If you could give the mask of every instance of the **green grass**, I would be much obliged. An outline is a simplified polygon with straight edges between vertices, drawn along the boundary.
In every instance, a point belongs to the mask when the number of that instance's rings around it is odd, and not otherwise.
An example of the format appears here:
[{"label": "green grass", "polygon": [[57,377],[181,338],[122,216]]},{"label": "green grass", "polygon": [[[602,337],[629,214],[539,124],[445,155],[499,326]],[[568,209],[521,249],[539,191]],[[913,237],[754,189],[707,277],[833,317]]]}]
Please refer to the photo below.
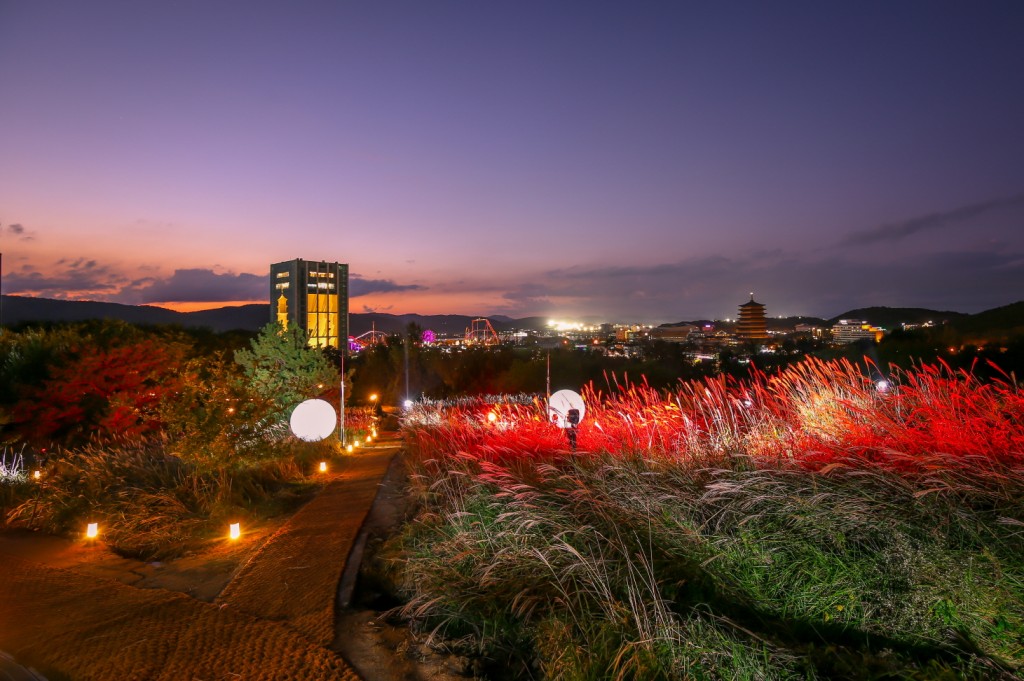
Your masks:
[{"label": "green grass", "polygon": [[896,473],[837,467],[825,475],[794,467],[759,469],[735,457],[700,466],[665,458],[582,455],[555,463],[499,465],[456,455],[421,463],[416,481],[425,511],[396,541],[406,605],[402,612],[423,631],[461,641],[472,652],[498,659],[513,653],[547,679],[623,679],[990,678],[1016,674],[1024,660],[1024,544],[1018,519],[1023,516],[1020,476],[1009,476],[999,497],[986,490],[926,493]]}]

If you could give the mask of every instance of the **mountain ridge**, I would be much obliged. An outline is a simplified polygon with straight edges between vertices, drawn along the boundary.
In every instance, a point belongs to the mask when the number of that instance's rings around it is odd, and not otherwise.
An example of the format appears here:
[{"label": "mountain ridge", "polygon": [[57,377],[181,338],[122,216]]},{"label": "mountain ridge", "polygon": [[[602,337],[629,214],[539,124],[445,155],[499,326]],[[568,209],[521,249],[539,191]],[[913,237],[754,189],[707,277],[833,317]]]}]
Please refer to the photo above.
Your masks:
[{"label": "mountain ridge", "polygon": [[[193,312],[179,312],[154,306],[91,301],[69,301],[43,298],[3,295],[1,323],[8,326],[34,322],[70,322],[94,319],[115,319],[138,324],[164,324],[188,327],[205,327],[217,332],[240,330],[254,332],[263,327],[270,319],[269,304],[254,304],[217,308]],[[1024,300],[973,314],[917,308],[897,308],[881,306],[851,309],[830,319],[811,317],[768,318],[770,328],[781,328],[799,323],[830,325],[840,319],[862,319],[874,325],[893,330],[900,323],[947,322],[966,331],[975,331],[992,326],[1013,330],[1024,329]],[[463,333],[480,316],[456,315],[423,315],[411,313],[397,315],[375,312],[371,313],[350,313],[350,335],[358,336],[374,329],[388,334],[403,332],[411,322],[437,333],[455,335]],[[487,317],[497,332],[516,328],[542,330],[547,318],[535,316],[517,319],[502,315]],[[704,322],[679,322],[662,326]]]}]

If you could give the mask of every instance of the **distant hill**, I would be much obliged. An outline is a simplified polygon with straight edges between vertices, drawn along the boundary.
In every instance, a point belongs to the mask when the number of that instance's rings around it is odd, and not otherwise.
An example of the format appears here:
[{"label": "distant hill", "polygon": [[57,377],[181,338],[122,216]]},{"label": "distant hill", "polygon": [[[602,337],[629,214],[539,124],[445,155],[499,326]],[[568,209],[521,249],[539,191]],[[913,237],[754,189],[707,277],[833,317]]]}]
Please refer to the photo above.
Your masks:
[{"label": "distant hill", "polygon": [[[373,328],[388,334],[397,333],[403,333],[410,323],[415,323],[423,330],[431,330],[436,333],[448,335],[462,335],[476,317],[461,315],[429,315],[409,314],[395,315],[383,313],[351,313],[349,319],[351,335],[356,336],[369,331]],[[497,330],[504,330],[498,328],[498,324],[492,323]]]},{"label": "distant hill", "polygon": [[965,313],[950,311],[940,311],[921,308],[895,308],[880,306],[854,309],[832,318],[827,323],[828,327],[843,319],[864,320],[871,324],[891,331],[900,327],[901,323],[909,323],[920,324],[930,321],[937,325],[967,317]]},{"label": "distant hill", "polygon": [[27,322],[72,322],[96,319],[113,319],[141,325],[178,325],[184,327],[205,327],[217,332],[237,330],[256,331],[269,321],[269,304],[255,304],[184,313],[153,306],[137,306],[114,303],[87,301],[69,301],[40,298],[3,295],[2,300],[2,320],[5,325],[11,326]]},{"label": "distant hill", "polygon": [[2,300],[2,313],[3,323],[8,326],[14,325],[24,322],[63,322],[84,321],[94,319],[115,319],[137,324],[178,324],[185,325],[183,314],[162,308],[149,306],[136,306],[113,303],[84,301],[69,301],[39,298],[3,295]]},{"label": "distant hill", "polygon": [[[797,325],[804,324],[813,326],[826,327],[831,324],[824,319],[813,317],[795,316],[791,317],[773,318],[769,316],[766,320],[767,329],[775,331],[792,331]],[[732,324],[709,320],[694,320],[692,321],[685,321],[669,324],[662,324],[661,327],[677,326],[682,325],[690,325],[701,327],[707,324],[711,324],[719,328],[732,328]]]},{"label": "distant hill", "polygon": [[194,327],[207,327],[217,331],[239,330],[254,331],[258,330],[268,323],[270,312],[268,304],[250,304],[248,305],[228,307],[186,313],[182,315],[187,319],[182,325]]},{"label": "distant hill", "polygon": [[957,319],[950,324],[953,328],[968,337],[993,340],[997,338],[1019,337],[1024,336],[1024,300]]},{"label": "distant hill", "polygon": [[[27,322],[70,322],[97,319],[116,319],[136,324],[163,325],[177,325],[194,328],[205,327],[217,332],[236,330],[256,332],[269,322],[269,304],[251,304],[184,313],[152,306],[136,306],[113,303],[85,301],[71,301],[4,295],[2,299],[3,324],[11,326]],[[374,328],[388,334],[404,332],[409,323],[415,323],[423,329],[446,335],[462,335],[477,317],[461,315],[422,315],[412,314],[394,315],[382,313],[351,313],[350,318],[350,335],[358,336]],[[542,329],[546,320],[539,317],[517,320],[506,317],[496,317],[491,320],[495,330],[500,332],[515,328]]]},{"label": "distant hill", "polygon": [[[115,319],[137,324],[203,327],[219,332],[238,330],[255,332],[267,324],[270,312],[268,304],[254,304],[183,313],[152,306],[136,306],[102,302],[71,301],[4,295],[2,299],[2,320],[4,325],[12,326],[26,322],[70,322],[97,319]],[[839,319],[865,319],[871,324],[891,330],[898,329],[900,323],[947,322],[950,327],[970,337],[991,338],[1024,335],[1024,300],[973,315],[956,312],[913,308],[869,307],[850,310],[829,320],[811,317],[768,318],[768,328],[774,330],[790,330],[800,323],[828,327]],[[461,315],[434,315],[370,313],[351,313],[350,318],[350,333],[356,337],[374,328],[388,334],[404,332],[409,323],[415,323],[423,329],[450,336],[462,335],[476,317]],[[535,317],[516,319],[504,316],[494,316],[489,319],[497,332],[515,329],[541,331],[546,328],[547,318]],[[704,320],[677,323],[695,325],[713,323],[720,328],[729,328],[729,324]]]}]

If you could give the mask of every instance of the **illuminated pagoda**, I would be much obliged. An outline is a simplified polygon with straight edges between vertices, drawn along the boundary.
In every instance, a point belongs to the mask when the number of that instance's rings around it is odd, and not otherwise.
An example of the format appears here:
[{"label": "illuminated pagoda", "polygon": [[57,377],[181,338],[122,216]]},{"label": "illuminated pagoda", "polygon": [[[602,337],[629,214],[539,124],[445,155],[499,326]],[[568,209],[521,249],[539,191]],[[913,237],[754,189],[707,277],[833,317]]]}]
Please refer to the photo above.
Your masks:
[{"label": "illuminated pagoda", "polygon": [[749,301],[739,306],[739,316],[736,334],[742,341],[758,342],[769,340],[765,311],[765,305],[755,302],[752,293]]},{"label": "illuminated pagoda", "polygon": [[298,323],[308,332],[310,345],[316,347],[332,347],[347,351],[349,331],[348,306],[348,265],[335,262],[295,260],[271,264],[270,279],[271,322],[280,322],[286,329]]}]

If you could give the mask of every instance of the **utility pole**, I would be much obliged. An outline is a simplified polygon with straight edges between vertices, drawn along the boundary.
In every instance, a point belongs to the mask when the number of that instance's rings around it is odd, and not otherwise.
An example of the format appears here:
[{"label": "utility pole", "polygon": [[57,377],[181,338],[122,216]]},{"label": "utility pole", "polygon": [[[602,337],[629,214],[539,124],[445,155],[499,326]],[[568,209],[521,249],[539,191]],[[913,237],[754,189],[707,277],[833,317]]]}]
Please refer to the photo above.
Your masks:
[{"label": "utility pole", "polygon": [[551,392],[550,381],[550,349],[547,352],[547,361],[546,384],[546,389],[547,397],[550,401]]},{"label": "utility pole", "polygon": [[404,354],[405,376],[405,400],[410,401],[409,388],[409,334],[407,331],[404,346]]},{"label": "utility pole", "polygon": [[342,448],[346,447],[345,416],[345,360],[345,348],[341,353],[341,370],[339,406],[340,430],[339,434]]}]

